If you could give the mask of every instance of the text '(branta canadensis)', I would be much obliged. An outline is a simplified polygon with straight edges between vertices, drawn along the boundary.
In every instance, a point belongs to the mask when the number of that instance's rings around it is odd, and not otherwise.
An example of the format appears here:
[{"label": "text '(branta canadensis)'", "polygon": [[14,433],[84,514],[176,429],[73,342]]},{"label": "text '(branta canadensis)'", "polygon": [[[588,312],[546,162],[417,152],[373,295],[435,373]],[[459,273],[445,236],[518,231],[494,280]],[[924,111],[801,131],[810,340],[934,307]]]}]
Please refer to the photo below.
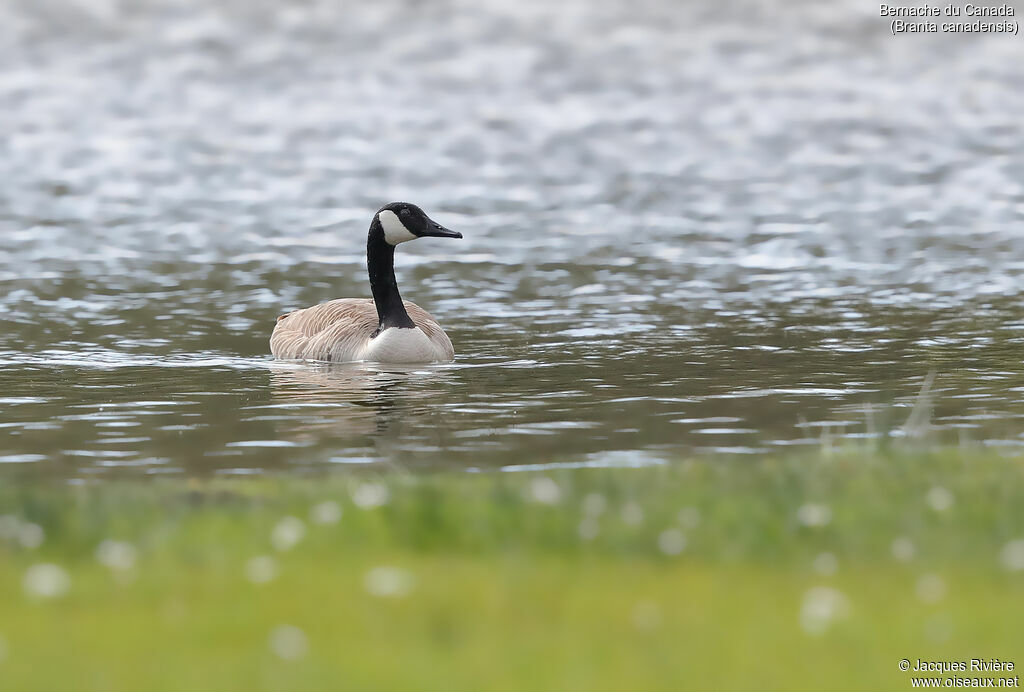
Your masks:
[{"label": "text '(branta canadensis)'", "polygon": [[396,245],[423,237],[462,238],[462,234],[448,229],[433,221],[416,204],[393,202],[382,207],[375,215],[369,228],[367,244],[367,260],[372,299],[351,298],[337,299],[279,316],[270,340],[272,355],[282,359],[303,359],[342,362],[349,361],[371,361],[397,363],[450,362],[454,357],[454,349],[448,336],[433,317],[417,305],[401,298],[394,273],[394,256]]}]

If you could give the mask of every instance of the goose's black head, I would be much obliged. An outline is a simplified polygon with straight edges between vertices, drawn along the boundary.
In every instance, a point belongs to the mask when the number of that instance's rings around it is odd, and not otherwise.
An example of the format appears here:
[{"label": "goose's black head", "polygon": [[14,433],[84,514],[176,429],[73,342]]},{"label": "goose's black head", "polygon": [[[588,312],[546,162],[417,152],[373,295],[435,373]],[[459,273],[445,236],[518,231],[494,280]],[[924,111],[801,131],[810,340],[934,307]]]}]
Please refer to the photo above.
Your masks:
[{"label": "goose's black head", "polygon": [[462,234],[448,229],[433,221],[416,205],[403,202],[393,202],[381,208],[376,215],[376,220],[380,225],[385,241],[392,246],[421,237],[463,238]]}]

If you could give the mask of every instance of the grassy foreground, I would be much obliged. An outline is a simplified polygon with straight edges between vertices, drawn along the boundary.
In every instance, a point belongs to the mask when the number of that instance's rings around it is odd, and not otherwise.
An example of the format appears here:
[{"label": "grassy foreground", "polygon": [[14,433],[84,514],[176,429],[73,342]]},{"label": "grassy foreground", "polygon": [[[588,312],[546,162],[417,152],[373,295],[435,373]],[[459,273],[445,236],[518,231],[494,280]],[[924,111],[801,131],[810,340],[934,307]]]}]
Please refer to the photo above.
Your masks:
[{"label": "grassy foreground", "polygon": [[947,450],[923,454],[837,454],[819,458],[689,461],[656,468],[567,470],[541,474],[465,474],[126,481],[77,486],[6,483],[0,495],[0,690],[337,690],[910,689],[910,674],[899,671],[899,659],[968,660],[973,657],[1016,662],[1019,674],[1024,655],[1024,460]]}]

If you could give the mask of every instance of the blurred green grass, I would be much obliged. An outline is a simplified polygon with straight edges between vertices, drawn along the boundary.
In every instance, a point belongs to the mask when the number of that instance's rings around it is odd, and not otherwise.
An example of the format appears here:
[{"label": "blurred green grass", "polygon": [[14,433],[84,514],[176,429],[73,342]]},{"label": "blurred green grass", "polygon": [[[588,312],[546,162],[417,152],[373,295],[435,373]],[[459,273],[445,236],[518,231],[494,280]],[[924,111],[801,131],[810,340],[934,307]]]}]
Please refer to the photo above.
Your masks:
[{"label": "blurred green grass", "polygon": [[909,674],[898,671],[899,659],[1016,658],[1024,642],[1024,461],[968,448],[929,451],[852,451],[744,460],[690,460],[642,469],[577,469],[539,473],[351,475],[107,481],[70,486],[15,482],[0,489],[0,690],[391,690],[601,690],[712,687],[716,689],[909,689]]}]

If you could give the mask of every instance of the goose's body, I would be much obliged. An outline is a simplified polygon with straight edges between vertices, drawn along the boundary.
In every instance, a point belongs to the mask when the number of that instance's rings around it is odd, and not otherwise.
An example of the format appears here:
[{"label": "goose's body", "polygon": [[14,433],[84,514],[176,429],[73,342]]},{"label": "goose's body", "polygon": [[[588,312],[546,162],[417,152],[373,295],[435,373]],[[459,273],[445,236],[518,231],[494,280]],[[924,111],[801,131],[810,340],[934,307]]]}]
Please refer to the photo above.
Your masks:
[{"label": "goose's body", "polygon": [[432,221],[415,204],[393,203],[384,207],[375,215],[368,234],[367,253],[372,299],[337,299],[279,316],[270,340],[272,354],[277,358],[334,361],[370,361],[400,363],[450,362],[455,357],[451,341],[434,318],[422,308],[401,298],[394,275],[394,251],[397,244],[421,237],[449,237],[462,238],[461,234],[446,229]]},{"label": "goose's body", "polygon": [[454,359],[454,349],[449,338],[434,318],[423,309],[409,301],[403,301],[405,309],[416,326],[412,328],[391,327],[377,333],[379,318],[372,299],[337,299],[308,308],[298,310],[279,317],[270,341],[272,354],[281,359],[303,359],[341,362],[362,360],[399,363],[448,362]]}]

